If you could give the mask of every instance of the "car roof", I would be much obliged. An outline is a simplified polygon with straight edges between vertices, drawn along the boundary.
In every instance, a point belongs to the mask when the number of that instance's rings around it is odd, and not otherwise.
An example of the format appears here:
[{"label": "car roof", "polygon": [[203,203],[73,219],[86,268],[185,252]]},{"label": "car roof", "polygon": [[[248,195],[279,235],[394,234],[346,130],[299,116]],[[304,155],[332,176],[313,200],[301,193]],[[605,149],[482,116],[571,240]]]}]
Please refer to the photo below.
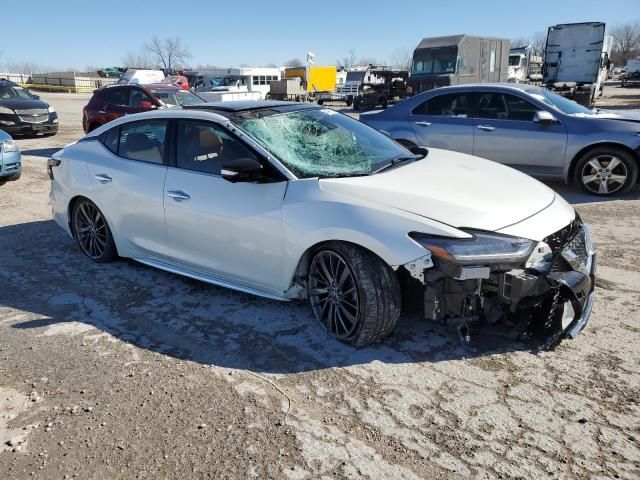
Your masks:
[{"label": "car roof", "polygon": [[18,84],[5,78],[0,78],[0,84],[4,85],[19,86]]},{"label": "car roof", "polygon": [[323,108],[314,104],[285,101],[263,100],[235,100],[237,101],[211,102],[188,105],[182,107],[187,110],[203,110],[216,111],[222,113],[233,114],[250,111],[254,112],[261,110],[274,110],[282,113],[291,111],[313,109]]},{"label": "car roof", "polygon": [[542,91],[542,88],[538,86],[527,84],[504,82],[497,83],[473,83],[451,86],[439,87],[422,93],[447,91],[468,90],[488,90],[495,89],[516,90],[529,93]]}]

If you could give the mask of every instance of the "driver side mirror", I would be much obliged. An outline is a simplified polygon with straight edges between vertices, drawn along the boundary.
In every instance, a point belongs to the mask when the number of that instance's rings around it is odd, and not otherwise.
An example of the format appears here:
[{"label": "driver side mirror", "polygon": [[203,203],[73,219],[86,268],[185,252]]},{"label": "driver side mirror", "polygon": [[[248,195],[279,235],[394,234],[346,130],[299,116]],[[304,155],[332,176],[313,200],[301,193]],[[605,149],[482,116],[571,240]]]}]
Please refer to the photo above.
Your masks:
[{"label": "driver side mirror", "polygon": [[416,155],[424,156],[428,155],[429,150],[425,147],[417,146],[409,146],[411,147],[407,147],[410,152]]},{"label": "driver side mirror", "polygon": [[533,118],[533,122],[538,123],[544,125],[549,125],[554,124],[559,122],[554,115],[547,111],[542,110],[535,112]]},{"label": "driver side mirror", "polygon": [[33,94],[33,95],[36,100],[40,100],[41,97],[39,95],[35,94]]},{"label": "driver side mirror", "polygon": [[232,183],[241,182],[250,182],[260,180],[263,176],[263,166],[255,158],[239,158],[223,166],[221,170],[221,174],[224,179]]}]

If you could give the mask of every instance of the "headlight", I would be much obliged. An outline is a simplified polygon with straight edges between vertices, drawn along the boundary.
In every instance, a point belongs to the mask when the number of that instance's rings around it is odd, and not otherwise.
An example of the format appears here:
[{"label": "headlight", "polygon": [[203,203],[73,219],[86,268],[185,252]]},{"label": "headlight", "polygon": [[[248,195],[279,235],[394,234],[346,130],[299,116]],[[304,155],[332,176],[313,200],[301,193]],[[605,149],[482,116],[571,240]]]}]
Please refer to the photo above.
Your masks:
[{"label": "headlight", "polygon": [[514,264],[519,264],[524,262],[532,252],[534,242],[530,240],[487,232],[473,231],[467,231],[473,238],[462,238],[436,237],[414,232],[409,234],[411,238],[427,249],[435,256],[443,260],[465,265]]},{"label": "headlight", "polygon": [[56,111],[54,107],[53,106],[49,106],[48,108],[48,112],[51,113],[55,113]]},{"label": "headlight", "polygon": [[10,139],[5,141],[5,142],[1,144],[3,152],[8,153],[13,152],[17,152],[19,151],[18,146],[12,139]]},{"label": "headlight", "polygon": [[10,114],[12,115],[16,113],[11,109],[6,107],[4,107],[0,106],[0,114]]}]

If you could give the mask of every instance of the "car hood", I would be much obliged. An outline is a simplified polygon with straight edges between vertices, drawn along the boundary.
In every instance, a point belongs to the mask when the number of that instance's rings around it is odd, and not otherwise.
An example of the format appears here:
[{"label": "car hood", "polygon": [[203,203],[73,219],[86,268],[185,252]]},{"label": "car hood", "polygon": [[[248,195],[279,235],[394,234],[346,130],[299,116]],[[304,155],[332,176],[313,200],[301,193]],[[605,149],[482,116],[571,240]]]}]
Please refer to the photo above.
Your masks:
[{"label": "car hood", "polygon": [[632,112],[621,112],[621,113],[610,111],[601,110],[593,114],[576,114],[572,116],[575,118],[584,118],[596,120],[615,120],[625,122],[631,122],[640,123],[640,114]]},{"label": "car hood", "polygon": [[30,99],[2,99],[0,102],[0,106],[9,108],[13,110],[34,109],[47,109],[49,105],[45,102],[40,100]]},{"label": "car hood", "polygon": [[426,158],[375,175],[321,180],[320,185],[323,190],[349,195],[409,212],[458,228],[468,228],[495,231],[517,223],[547,208],[555,200],[555,193],[543,184],[513,169],[497,163],[469,155],[438,149],[430,149]]}]

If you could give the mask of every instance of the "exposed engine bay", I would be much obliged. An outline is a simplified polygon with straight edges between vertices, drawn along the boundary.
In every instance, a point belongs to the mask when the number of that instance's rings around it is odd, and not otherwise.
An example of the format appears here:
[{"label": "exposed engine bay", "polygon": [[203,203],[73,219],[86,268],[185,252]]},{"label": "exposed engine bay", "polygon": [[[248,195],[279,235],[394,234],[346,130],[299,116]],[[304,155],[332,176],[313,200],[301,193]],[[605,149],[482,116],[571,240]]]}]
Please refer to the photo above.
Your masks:
[{"label": "exposed engine bay", "polygon": [[527,261],[519,264],[490,262],[476,265],[466,264],[439,252],[437,244],[431,247],[431,254],[404,266],[410,274],[413,282],[420,282],[424,287],[424,315],[426,319],[444,323],[455,328],[462,342],[470,342],[472,328],[488,324],[502,324],[510,328],[517,339],[533,343],[537,350],[552,349],[566,337],[575,337],[584,327],[590,315],[594,296],[595,255],[587,228],[578,217],[568,225],[538,244],[529,255]]}]

